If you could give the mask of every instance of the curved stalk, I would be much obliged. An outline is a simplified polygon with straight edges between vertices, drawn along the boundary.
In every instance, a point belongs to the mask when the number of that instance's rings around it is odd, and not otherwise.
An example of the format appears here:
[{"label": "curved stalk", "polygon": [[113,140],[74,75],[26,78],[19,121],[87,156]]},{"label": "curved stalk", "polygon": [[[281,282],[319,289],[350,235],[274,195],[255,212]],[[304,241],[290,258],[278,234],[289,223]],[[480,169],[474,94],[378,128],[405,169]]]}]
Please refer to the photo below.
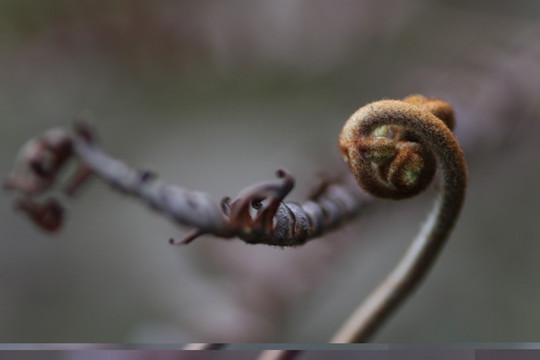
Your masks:
[{"label": "curved stalk", "polygon": [[[449,116],[452,122],[444,121],[433,114],[440,114],[424,104],[431,104],[436,101],[444,104],[447,116],[449,105],[438,100],[432,101],[415,95],[402,101],[385,100],[367,105],[352,115],[346,124],[340,138],[340,148],[348,160],[351,168],[367,158],[376,158],[369,170],[390,173],[393,166],[405,171],[407,176],[421,173],[421,160],[407,166],[396,162],[409,160],[400,160],[398,155],[388,161],[385,152],[375,146],[369,148],[370,152],[358,150],[365,141],[383,133],[382,142],[390,139],[397,144],[403,141],[412,141],[430,150],[436,160],[441,179],[440,194],[433,209],[425,223],[400,262],[390,274],[358,308],[337,333],[331,341],[337,343],[365,342],[375,333],[390,315],[422,281],[439,254],[457,219],[464,200],[467,176],[466,166],[462,150],[447,124],[453,124],[453,116]],[[361,164],[359,169],[351,169],[355,175],[361,171],[366,171],[366,166]],[[387,127],[397,126],[390,135]],[[356,177],[361,186],[365,185]]]}]

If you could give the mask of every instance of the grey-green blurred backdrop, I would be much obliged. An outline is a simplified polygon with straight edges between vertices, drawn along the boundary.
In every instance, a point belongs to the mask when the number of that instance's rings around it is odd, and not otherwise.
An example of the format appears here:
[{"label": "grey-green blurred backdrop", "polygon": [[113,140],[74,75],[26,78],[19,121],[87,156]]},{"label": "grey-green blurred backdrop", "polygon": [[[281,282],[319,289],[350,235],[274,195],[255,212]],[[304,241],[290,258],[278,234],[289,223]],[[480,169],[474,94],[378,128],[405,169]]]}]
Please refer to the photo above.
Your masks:
[{"label": "grey-green blurred backdrop", "polygon": [[[258,181],[273,179],[276,168],[288,168],[298,181],[290,200],[301,201],[324,177],[346,172],[337,152],[337,136],[345,120],[360,106],[381,98],[400,98],[416,92],[450,101],[457,111],[457,136],[466,153],[470,176],[467,201],[457,227],[428,279],[379,333],[376,342],[539,342],[540,335],[540,220],[540,125],[540,1],[326,1],[288,0],[264,1],[54,1],[23,0],[0,2],[0,175],[6,176],[22,143],[54,126],[68,127],[79,117],[94,123],[105,150],[135,166],[155,170],[163,180],[210,193],[216,201]],[[205,237],[186,247],[171,247],[166,240],[181,237],[186,232],[130,198],[117,193],[95,180],[75,199],[66,201],[69,219],[59,234],[44,234],[11,207],[14,194],[0,194],[0,342],[326,342],[354,308],[388,272],[403,253],[431,206],[434,189],[406,202],[381,202],[371,211],[337,231],[296,249],[277,249]]]}]

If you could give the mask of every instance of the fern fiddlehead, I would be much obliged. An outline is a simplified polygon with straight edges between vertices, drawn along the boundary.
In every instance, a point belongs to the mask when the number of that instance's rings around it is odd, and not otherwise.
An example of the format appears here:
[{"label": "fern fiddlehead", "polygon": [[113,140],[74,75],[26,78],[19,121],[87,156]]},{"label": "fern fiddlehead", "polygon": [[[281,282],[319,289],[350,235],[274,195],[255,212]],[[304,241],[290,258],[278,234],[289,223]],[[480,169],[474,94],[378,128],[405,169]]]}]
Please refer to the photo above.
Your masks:
[{"label": "fern fiddlehead", "polygon": [[464,201],[467,176],[465,160],[461,149],[451,130],[454,125],[453,111],[450,105],[440,100],[428,99],[419,95],[413,95],[401,101],[385,100],[366,105],[353,114],[345,125],[339,139],[339,148],[360,186],[375,196],[393,199],[401,199],[413,196],[425,189],[432,179],[437,168],[440,173],[440,193],[432,210],[417,236],[399,263],[390,274],[358,308],[333,338],[331,342],[362,342],[368,340],[384,321],[424,278],[442,248],[456,221]]}]

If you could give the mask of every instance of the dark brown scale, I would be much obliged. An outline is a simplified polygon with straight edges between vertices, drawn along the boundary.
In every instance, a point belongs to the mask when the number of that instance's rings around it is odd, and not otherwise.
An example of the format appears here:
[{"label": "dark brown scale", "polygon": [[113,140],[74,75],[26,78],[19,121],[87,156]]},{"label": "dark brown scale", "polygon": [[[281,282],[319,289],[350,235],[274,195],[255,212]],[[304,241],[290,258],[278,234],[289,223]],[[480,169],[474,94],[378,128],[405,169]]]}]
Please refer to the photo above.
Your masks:
[{"label": "dark brown scale", "polygon": [[[311,199],[301,204],[282,201],[292,189],[293,180],[291,175],[285,172],[280,172],[286,181],[282,184],[268,182],[253,187],[233,201],[232,205],[236,210],[233,215],[230,211],[229,223],[235,227],[229,237],[236,236],[248,243],[255,244],[261,243],[279,246],[298,246],[333,229],[345,220],[356,214],[369,199],[357,185],[351,181],[347,183],[329,183],[321,187]],[[256,210],[255,216],[246,216],[249,209],[247,205]],[[261,200],[269,200],[266,206],[262,206]]]},{"label": "dark brown scale", "polygon": [[313,201],[309,200],[302,204],[302,208],[309,220],[309,225],[307,237],[312,238],[316,237],[322,234],[325,230],[324,217],[324,213],[320,205]]},{"label": "dark brown scale", "polygon": [[284,203],[284,206],[287,207],[292,216],[293,220],[292,229],[292,238],[301,240],[303,239],[307,239],[308,233],[308,229],[313,220],[310,221],[309,216],[299,204],[295,203]]}]

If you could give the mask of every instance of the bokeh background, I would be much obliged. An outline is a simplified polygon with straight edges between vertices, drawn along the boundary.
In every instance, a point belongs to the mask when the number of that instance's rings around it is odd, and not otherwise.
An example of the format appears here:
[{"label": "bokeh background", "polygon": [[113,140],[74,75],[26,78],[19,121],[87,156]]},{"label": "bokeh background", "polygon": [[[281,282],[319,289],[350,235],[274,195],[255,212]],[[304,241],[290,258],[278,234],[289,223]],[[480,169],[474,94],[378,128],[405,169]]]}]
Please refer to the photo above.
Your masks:
[{"label": "bokeh background", "polygon": [[[457,136],[467,156],[470,177],[467,201],[455,231],[426,281],[373,340],[381,342],[540,342],[540,220],[540,94],[540,1],[329,1],[315,0],[237,1],[54,1],[23,0],[0,2],[0,174],[7,175],[22,143],[54,126],[68,127],[79,117],[94,123],[106,151],[135,166],[155,170],[163,180],[210,193],[217,201],[255,182],[272,179],[277,168],[288,168],[298,181],[290,200],[301,201],[324,177],[346,173],[337,151],[337,136],[346,118],[362,105],[383,98],[400,98],[417,92],[453,103],[457,114]],[[205,237],[186,247],[170,247],[168,238],[180,238],[186,232],[134,200],[117,193],[96,180],[74,200],[67,200],[68,220],[60,234],[43,234],[11,206],[15,195],[3,192],[0,196],[0,342],[129,342],[133,343],[202,342],[327,342],[353,309],[389,271],[403,253],[431,207],[435,190],[403,202],[379,201],[373,209],[341,229],[296,249],[279,249]]]}]

